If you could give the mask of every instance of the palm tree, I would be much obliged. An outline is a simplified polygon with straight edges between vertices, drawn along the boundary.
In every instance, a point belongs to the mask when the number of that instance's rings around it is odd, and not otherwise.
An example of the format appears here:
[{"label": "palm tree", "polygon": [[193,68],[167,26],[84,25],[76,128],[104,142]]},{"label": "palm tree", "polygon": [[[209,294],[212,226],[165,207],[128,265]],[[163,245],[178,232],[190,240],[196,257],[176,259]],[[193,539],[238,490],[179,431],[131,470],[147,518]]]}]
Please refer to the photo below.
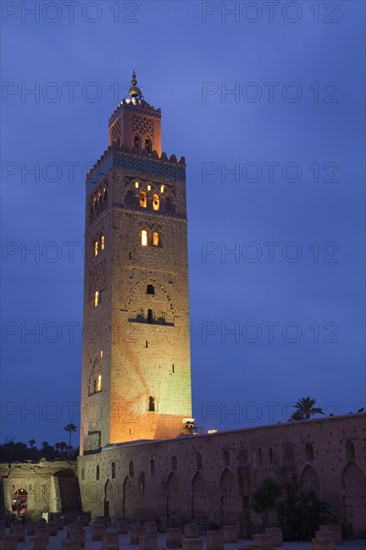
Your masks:
[{"label": "palm tree", "polygon": [[63,429],[68,432],[69,432],[69,445],[71,448],[71,433],[76,431],[77,427],[75,424],[71,423],[70,423]]},{"label": "palm tree", "polygon": [[61,454],[64,454],[65,452],[65,448],[66,450],[67,444],[64,442],[59,442],[56,446],[56,448],[58,444],[59,448],[59,452],[60,450]]},{"label": "palm tree", "polygon": [[47,449],[45,448],[49,447],[49,443],[47,441],[43,441],[45,442],[41,442],[43,443],[41,444],[43,449]]},{"label": "palm tree", "polygon": [[36,442],[34,439],[30,439],[29,442],[30,447],[33,448]]},{"label": "palm tree", "polygon": [[309,397],[304,397],[299,399],[294,406],[296,410],[291,416],[291,420],[301,420],[310,419],[310,417],[316,414],[325,414],[320,407],[314,407],[316,400]]}]

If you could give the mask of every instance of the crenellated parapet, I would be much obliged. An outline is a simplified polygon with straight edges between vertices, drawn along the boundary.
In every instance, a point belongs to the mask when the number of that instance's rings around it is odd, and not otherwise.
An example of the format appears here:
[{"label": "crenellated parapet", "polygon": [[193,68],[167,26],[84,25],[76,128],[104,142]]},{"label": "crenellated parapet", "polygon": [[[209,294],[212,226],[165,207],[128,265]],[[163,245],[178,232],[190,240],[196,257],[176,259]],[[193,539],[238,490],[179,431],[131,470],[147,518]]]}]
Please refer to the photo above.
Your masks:
[{"label": "crenellated parapet", "polygon": [[169,158],[164,151],[159,155],[157,151],[149,152],[146,148],[139,152],[136,147],[130,149],[125,145],[120,146],[114,142],[103,154],[87,174],[86,182],[87,194],[91,193],[102,177],[115,167],[121,168],[136,173],[142,173],[161,178],[168,178],[180,181],[185,181],[186,171],[186,165],[184,156],[177,158],[173,153]]},{"label": "crenellated parapet", "polygon": [[140,115],[153,117],[161,120],[161,109],[159,108],[156,109],[144,100],[135,100],[128,98],[127,99],[123,99],[109,118],[109,126],[111,126],[120,115],[125,111],[131,111]]}]

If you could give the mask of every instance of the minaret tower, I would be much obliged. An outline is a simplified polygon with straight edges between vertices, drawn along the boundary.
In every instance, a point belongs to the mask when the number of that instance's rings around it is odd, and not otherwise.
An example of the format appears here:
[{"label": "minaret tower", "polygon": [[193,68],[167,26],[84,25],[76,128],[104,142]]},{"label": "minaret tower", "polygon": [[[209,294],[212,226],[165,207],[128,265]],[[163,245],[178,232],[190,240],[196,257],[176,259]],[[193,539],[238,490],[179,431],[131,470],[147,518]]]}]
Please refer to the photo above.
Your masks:
[{"label": "minaret tower", "polygon": [[107,445],[136,440],[175,437],[183,430],[183,418],[191,416],[191,393],[189,319],[185,159],[168,156],[161,149],[161,111],[148,104],[143,98],[134,71],[128,98],[122,101],[109,119],[109,147],[87,175],[85,240],[84,318],[81,414],[81,453],[96,452]]}]

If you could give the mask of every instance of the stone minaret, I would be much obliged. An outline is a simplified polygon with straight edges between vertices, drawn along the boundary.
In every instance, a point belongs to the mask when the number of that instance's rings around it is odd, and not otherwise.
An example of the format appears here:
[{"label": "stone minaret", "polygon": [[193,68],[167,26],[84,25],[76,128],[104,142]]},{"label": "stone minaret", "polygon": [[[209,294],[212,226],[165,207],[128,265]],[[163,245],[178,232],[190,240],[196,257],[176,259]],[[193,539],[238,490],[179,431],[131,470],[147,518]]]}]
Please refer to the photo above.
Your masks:
[{"label": "stone minaret", "polygon": [[161,149],[161,111],[149,105],[143,98],[134,72],[128,98],[121,102],[109,120],[109,147],[87,175],[85,247],[84,320],[81,410],[81,454],[95,451],[106,445],[135,440],[174,437],[183,430],[183,418],[191,416],[191,394],[186,205],[185,159],[167,156]]}]

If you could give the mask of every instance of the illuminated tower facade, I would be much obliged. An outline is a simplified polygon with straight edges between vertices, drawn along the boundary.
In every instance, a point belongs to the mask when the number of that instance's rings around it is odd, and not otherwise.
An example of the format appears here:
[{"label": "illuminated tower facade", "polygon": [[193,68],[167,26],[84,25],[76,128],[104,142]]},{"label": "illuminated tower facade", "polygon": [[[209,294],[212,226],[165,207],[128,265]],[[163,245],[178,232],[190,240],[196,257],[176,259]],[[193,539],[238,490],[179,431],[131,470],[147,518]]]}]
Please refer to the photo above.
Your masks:
[{"label": "illuminated tower facade", "polygon": [[182,430],[184,417],[191,417],[191,394],[189,316],[185,160],[167,156],[161,148],[161,111],[148,104],[143,98],[134,73],[128,97],[121,102],[109,120],[109,147],[87,175],[85,242],[84,315],[80,453],[94,452],[110,444],[143,439],[159,439],[177,436]]}]

